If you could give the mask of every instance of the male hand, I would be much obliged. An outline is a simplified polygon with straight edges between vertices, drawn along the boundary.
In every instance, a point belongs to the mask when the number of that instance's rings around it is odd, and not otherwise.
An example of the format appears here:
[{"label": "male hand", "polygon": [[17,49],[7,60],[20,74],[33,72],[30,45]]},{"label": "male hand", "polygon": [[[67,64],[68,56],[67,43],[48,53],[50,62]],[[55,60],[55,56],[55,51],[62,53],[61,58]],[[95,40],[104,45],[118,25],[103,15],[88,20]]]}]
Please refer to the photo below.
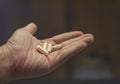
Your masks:
[{"label": "male hand", "polygon": [[[7,48],[9,52],[7,52],[8,56],[9,54],[10,62],[12,65],[10,68],[11,72],[11,80],[27,78],[41,76],[46,74],[50,72],[59,66],[71,57],[75,55],[76,54],[81,51],[88,46],[88,44],[92,43],[94,39],[92,34],[83,34],[83,33],[79,31],[75,31],[61,34],[53,37],[41,40],[40,40],[33,36],[37,29],[37,27],[34,23],[30,23],[30,24],[23,28],[21,28],[15,31],[15,32],[8,41],[5,45]],[[55,44],[62,44],[63,47],[59,50],[55,51],[51,53],[47,56],[46,56],[43,54],[36,51],[36,46],[39,45],[43,45],[43,41],[44,42]]]}]

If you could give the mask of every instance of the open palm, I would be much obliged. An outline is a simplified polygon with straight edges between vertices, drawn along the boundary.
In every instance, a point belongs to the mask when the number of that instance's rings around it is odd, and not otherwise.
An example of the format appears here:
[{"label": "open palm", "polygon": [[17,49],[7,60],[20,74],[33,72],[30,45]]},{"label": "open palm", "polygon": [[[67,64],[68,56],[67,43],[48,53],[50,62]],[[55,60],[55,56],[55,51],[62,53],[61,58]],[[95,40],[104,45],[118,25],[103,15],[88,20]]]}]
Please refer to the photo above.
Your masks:
[{"label": "open palm", "polygon": [[[12,61],[11,61],[13,65],[12,68],[12,75],[13,79],[25,78],[32,77],[40,76],[50,72],[56,68],[63,63],[72,56],[73,56],[85,48],[89,44],[93,42],[93,36],[90,34],[83,34],[82,32],[76,31],[61,34],[48,39],[40,40],[33,36],[37,29],[36,25],[33,23],[30,24],[23,28],[21,28],[15,31],[15,32],[8,41],[7,44],[8,44],[8,48],[10,52],[10,57]],[[56,44],[62,44],[63,47],[59,50],[55,51],[51,53],[47,56],[36,51],[36,46],[39,45],[43,46],[43,42],[52,43],[53,45]]]}]

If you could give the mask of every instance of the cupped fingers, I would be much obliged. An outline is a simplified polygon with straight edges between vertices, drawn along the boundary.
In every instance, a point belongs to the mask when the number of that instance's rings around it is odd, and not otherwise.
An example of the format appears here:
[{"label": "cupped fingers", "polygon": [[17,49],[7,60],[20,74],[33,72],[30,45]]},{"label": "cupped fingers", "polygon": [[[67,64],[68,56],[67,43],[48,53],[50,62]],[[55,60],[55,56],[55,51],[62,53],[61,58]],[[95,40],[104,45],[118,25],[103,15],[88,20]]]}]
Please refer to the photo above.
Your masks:
[{"label": "cupped fingers", "polygon": [[94,38],[92,34],[85,34],[83,35],[78,37],[65,41],[60,44],[64,46],[65,46],[78,41],[81,42],[87,42],[87,44],[89,44],[93,42],[94,40]]},{"label": "cupped fingers", "polygon": [[65,41],[73,38],[78,37],[84,34],[82,33],[84,32],[76,31],[71,31],[73,32],[69,32],[57,35],[51,38],[50,39],[56,43],[57,44],[58,44]]}]

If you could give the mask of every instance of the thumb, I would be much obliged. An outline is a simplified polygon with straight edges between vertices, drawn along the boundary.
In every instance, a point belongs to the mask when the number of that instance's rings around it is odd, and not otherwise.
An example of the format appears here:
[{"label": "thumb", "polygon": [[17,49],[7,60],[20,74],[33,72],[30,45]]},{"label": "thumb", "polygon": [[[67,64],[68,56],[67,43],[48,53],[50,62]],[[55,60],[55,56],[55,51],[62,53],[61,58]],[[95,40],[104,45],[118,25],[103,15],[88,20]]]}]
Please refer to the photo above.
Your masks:
[{"label": "thumb", "polygon": [[37,31],[37,27],[35,23],[29,23],[28,25],[24,27],[26,31],[30,32],[32,35]]}]

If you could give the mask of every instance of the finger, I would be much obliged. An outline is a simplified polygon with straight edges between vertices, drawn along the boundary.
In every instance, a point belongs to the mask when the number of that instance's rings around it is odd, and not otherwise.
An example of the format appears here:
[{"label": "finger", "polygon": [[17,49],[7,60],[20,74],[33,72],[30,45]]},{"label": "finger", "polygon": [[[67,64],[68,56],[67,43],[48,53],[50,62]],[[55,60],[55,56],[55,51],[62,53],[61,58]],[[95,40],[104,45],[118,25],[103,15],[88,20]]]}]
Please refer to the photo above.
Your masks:
[{"label": "finger", "polygon": [[71,57],[73,56],[84,49],[85,48],[87,47],[87,43],[83,42],[80,43],[78,40],[78,42],[72,43],[72,44],[67,46],[63,49],[58,57],[57,56],[55,60],[57,61],[54,63],[59,64],[59,63],[62,64],[63,63]]},{"label": "finger", "polygon": [[53,37],[49,39],[52,40],[56,43],[58,44],[64,41],[77,37],[83,35],[83,33],[79,31],[74,31],[72,32],[64,33]]},{"label": "finger", "polygon": [[94,42],[94,38],[91,34],[91,36],[86,37],[80,40],[80,42],[84,42],[88,44],[86,45],[88,45]]},{"label": "finger", "polygon": [[80,40],[81,42],[85,42],[83,41],[87,42],[86,39],[90,39],[90,43],[92,43],[94,40],[94,38],[92,34],[85,34],[83,35],[78,37],[65,41],[61,43],[63,46],[67,45]]},{"label": "finger", "polygon": [[31,23],[26,26],[25,27],[26,30],[32,34],[32,35],[36,32],[37,28],[36,24],[32,23]]},{"label": "finger", "polygon": [[72,56],[83,50],[85,48],[86,48],[89,43],[93,42],[93,38],[88,37],[84,38],[81,42],[81,40],[74,42],[65,46],[64,47],[60,52],[59,56],[55,58],[56,62],[57,64],[57,62],[61,63],[65,61],[71,57]]}]

